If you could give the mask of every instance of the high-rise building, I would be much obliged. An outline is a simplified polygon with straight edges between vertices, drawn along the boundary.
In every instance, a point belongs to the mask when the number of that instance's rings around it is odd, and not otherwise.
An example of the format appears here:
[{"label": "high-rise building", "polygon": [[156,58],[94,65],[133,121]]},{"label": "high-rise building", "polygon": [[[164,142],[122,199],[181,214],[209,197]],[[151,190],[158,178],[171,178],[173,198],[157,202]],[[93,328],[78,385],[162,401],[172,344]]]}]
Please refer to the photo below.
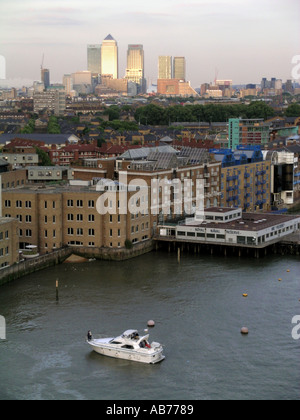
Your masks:
[{"label": "high-rise building", "polygon": [[265,145],[269,142],[270,136],[270,128],[268,124],[265,124],[263,119],[248,119],[230,118],[228,125],[228,137],[229,141],[228,145],[231,150],[235,150],[238,146],[261,145]]},{"label": "high-rise building", "polygon": [[45,110],[52,111],[54,115],[58,116],[63,114],[66,108],[66,95],[64,90],[56,90],[48,90],[44,92],[34,92],[33,98],[34,112],[37,113],[41,112]]},{"label": "high-rise building", "polygon": [[176,79],[184,80],[185,82],[186,76],[186,64],[185,57],[174,57],[173,64],[173,78]]},{"label": "high-rise building", "polygon": [[93,74],[100,74],[101,72],[101,46],[100,44],[98,45],[88,45],[87,48],[87,69]]},{"label": "high-rise building", "polygon": [[44,83],[44,86],[46,90],[50,85],[50,71],[51,70],[47,69],[42,68],[41,71],[41,82]]},{"label": "high-rise building", "polygon": [[114,79],[118,79],[118,47],[117,43],[113,37],[109,34],[103,41],[101,45],[101,77],[110,77]]},{"label": "high-rise building", "polygon": [[137,45],[129,44],[127,52],[127,65],[125,77],[128,80],[133,82],[137,84],[138,89],[138,93],[145,93],[146,89],[146,82],[144,76],[144,54],[143,45]]},{"label": "high-rise building", "polygon": [[73,90],[73,86],[72,75],[70,74],[65,74],[63,77],[63,84],[65,87],[65,91],[66,95],[71,95],[71,91]]},{"label": "high-rise building", "polygon": [[172,57],[170,56],[159,56],[158,63],[158,79],[171,79],[172,77]]}]

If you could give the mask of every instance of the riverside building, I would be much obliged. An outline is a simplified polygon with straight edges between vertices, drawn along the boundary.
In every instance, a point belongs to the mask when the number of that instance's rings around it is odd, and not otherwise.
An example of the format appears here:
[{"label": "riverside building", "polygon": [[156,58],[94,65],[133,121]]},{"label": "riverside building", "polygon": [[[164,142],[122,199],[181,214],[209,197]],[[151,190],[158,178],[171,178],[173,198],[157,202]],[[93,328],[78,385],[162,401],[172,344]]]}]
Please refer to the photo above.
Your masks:
[{"label": "riverside building", "polygon": [[215,159],[221,162],[222,167],[221,172],[221,207],[240,207],[245,211],[269,211],[271,208],[272,160],[265,160],[260,147],[250,146],[238,146],[237,150],[233,151],[229,149],[216,149],[210,151],[215,155]]},{"label": "riverside building", "polygon": [[[120,214],[120,187],[118,183],[114,183],[114,190],[110,189],[112,184],[105,185],[102,189],[88,181],[71,181],[67,187],[56,186],[39,188],[27,186],[19,189],[4,190],[2,194],[3,213],[8,217],[16,219],[19,233],[20,249],[24,249],[28,246],[37,246],[39,254],[44,254],[65,246],[75,246],[87,248],[121,248],[125,246],[126,239],[133,243],[141,242],[150,238],[150,219],[146,212],[140,212]],[[127,192],[127,205],[137,191],[132,186]],[[104,209],[101,214],[99,210],[99,200],[102,196]]]},{"label": "riverside building", "polygon": [[212,208],[204,210],[204,218],[199,223],[196,217],[192,219],[187,219],[179,224],[171,226],[162,224],[158,227],[157,234],[157,240],[168,241],[196,243],[210,245],[225,245],[233,247],[264,248],[282,240],[286,236],[292,234],[300,230],[300,216],[295,216],[277,215],[250,213],[243,213],[241,208],[234,209],[230,208]]}]

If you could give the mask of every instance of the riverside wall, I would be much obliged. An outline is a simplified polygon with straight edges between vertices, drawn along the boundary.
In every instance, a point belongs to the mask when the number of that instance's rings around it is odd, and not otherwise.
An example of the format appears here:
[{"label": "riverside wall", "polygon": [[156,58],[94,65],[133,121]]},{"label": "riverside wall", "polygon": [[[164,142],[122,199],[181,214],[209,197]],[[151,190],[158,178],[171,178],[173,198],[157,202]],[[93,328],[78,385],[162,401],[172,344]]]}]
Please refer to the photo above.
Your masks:
[{"label": "riverside wall", "polygon": [[86,260],[93,259],[111,261],[122,261],[137,257],[146,253],[151,252],[154,248],[153,240],[149,240],[144,242],[136,244],[130,249],[93,248],[85,247],[67,247],[42,256],[26,260],[0,270],[0,286],[17,279],[38,271],[63,263],[70,257],[74,255],[88,259]]}]

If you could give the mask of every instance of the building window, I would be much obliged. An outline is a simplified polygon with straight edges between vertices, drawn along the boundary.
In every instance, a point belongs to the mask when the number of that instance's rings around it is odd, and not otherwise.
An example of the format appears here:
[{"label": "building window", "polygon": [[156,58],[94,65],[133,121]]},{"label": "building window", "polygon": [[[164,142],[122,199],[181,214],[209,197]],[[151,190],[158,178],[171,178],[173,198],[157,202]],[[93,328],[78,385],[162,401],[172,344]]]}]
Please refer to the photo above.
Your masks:
[{"label": "building window", "polygon": [[95,206],[95,204],[94,200],[89,200],[88,203],[88,207],[90,208],[94,208]]},{"label": "building window", "polygon": [[83,206],[83,200],[77,200],[77,207],[82,208]]},{"label": "building window", "polygon": [[73,235],[74,233],[74,229],[72,228],[68,228],[68,235]]},{"label": "building window", "polygon": [[88,233],[89,231],[89,236],[95,236],[95,230],[93,229],[89,229]]},{"label": "building window", "polygon": [[26,209],[27,208],[31,208],[31,201],[26,201],[25,204]]},{"label": "building window", "polygon": [[68,208],[69,207],[73,207],[73,200],[68,200],[67,203]]},{"label": "building window", "polygon": [[18,200],[16,202],[16,208],[22,208],[22,201]]},{"label": "building window", "polygon": [[81,214],[77,214],[77,221],[82,222],[83,220],[83,215]]},{"label": "building window", "polygon": [[68,214],[67,217],[68,222],[69,221],[73,221],[74,219],[74,215],[72,214]]},{"label": "building window", "polygon": [[95,220],[95,216],[93,214],[89,214],[88,217],[88,221],[90,222],[94,222]]},{"label": "building window", "polygon": [[77,231],[77,235],[79,236],[83,236],[83,229],[82,228],[78,228]]}]

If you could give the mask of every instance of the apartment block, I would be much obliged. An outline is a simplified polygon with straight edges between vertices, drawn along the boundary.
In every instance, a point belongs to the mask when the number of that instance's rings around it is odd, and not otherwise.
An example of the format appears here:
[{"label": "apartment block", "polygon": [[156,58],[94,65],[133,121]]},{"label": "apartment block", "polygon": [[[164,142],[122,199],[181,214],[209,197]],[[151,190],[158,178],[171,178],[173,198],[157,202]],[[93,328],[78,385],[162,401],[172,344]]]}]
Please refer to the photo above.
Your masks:
[{"label": "apartment block", "polygon": [[271,206],[271,200],[272,164],[271,160],[264,160],[264,156],[259,147],[245,147],[239,146],[235,153],[229,149],[211,150],[214,154],[216,159],[222,163],[221,178],[221,207],[241,207],[243,211],[270,210]]},{"label": "apartment block", "polygon": [[18,228],[18,224],[17,220],[11,218],[1,217],[0,220],[0,269],[13,265],[19,261],[19,245]]},{"label": "apartment block", "polygon": [[35,92],[33,96],[34,112],[38,113],[44,111],[45,109],[52,112],[58,116],[63,114],[66,108],[66,96],[65,91],[57,90],[48,90],[44,92]]},{"label": "apartment block", "polygon": [[[169,152],[152,151],[148,155],[144,155],[143,148],[135,151],[132,155],[135,159],[128,160],[121,156],[117,161],[117,171],[119,174],[119,179],[124,176],[129,185],[136,183],[148,189],[148,205],[150,216],[151,228],[155,231],[158,222],[182,217],[186,214],[192,214],[198,206],[208,207],[220,205],[220,182],[221,164],[212,157],[206,149],[193,149],[187,146],[181,150],[179,154],[173,152],[171,147]],[[129,151],[124,156],[130,155]]]},{"label": "apartment block", "polygon": [[240,145],[265,145],[269,142],[270,136],[270,128],[269,124],[266,124],[263,119],[246,119],[230,118],[228,126],[229,148],[234,150]]},{"label": "apartment block", "polygon": [[[20,240],[20,249],[24,249],[29,245],[37,245],[40,255],[65,246],[74,246],[100,248],[104,247],[111,248],[123,248],[127,239],[133,243],[141,242],[150,238],[150,220],[146,212],[137,211],[133,214],[128,211],[124,214],[120,214],[120,207],[121,199],[119,187],[116,183],[116,190],[110,190],[111,184],[108,184],[107,189],[97,190],[96,186],[78,186],[38,188],[34,187],[27,187],[17,190],[7,190],[2,193],[3,212],[8,216],[17,219]],[[126,209],[130,200],[135,200],[136,190],[126,191]],[[96,204],[102,196],[102,207]]]}]

